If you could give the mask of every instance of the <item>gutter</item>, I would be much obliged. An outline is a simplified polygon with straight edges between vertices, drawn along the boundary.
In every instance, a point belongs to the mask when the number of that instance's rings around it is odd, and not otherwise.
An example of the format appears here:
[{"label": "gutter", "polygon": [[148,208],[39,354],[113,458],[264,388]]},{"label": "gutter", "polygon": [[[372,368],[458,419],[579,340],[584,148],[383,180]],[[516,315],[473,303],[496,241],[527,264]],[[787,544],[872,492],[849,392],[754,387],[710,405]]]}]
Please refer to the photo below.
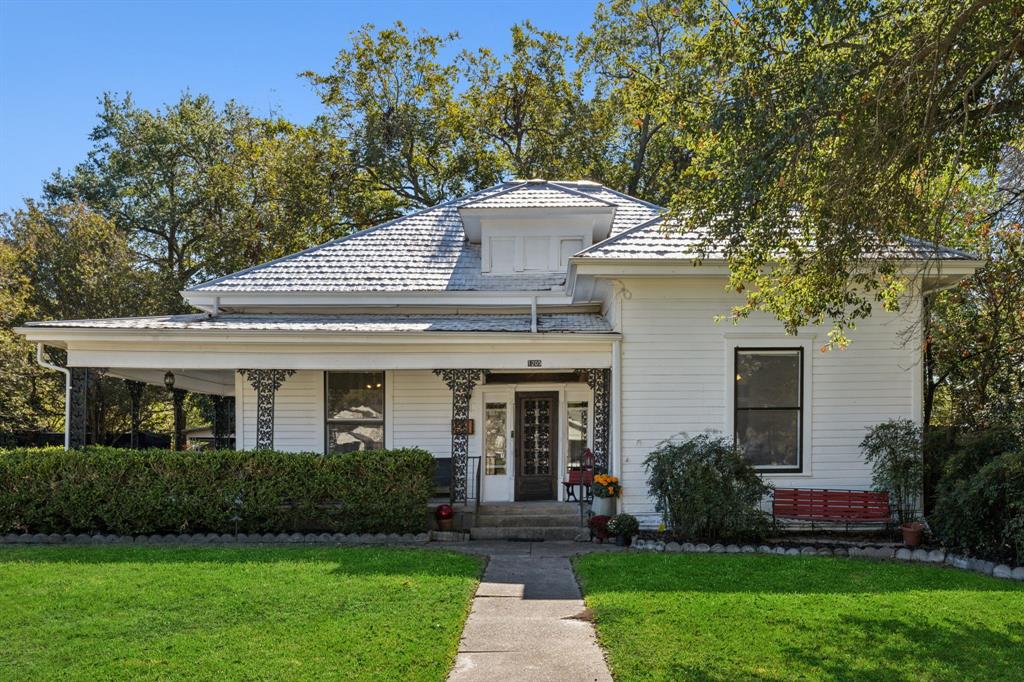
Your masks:
[{"label": "gutter", "polygon": [[65,438],[65,450],[70,450],[70,430],[71,382],[71,373],[69,369],[50,363],[43,358],[43,343],[40,342],[36,344],[37,348],[36,360],[38,365],[44,368],[59,372],[65,375],[65,422],[64,426]]}]

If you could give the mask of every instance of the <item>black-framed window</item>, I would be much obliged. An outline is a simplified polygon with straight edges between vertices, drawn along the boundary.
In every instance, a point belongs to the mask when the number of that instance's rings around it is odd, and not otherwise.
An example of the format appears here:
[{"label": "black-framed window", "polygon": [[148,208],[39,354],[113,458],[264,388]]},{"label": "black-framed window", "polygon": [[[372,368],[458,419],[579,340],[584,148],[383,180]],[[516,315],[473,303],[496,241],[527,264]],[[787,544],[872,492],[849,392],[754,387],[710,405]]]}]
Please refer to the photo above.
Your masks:
[{"label": "black-framed window", "polygon": [[327,372],[325,377],[326,445],[327,452],[347,452],[380,449],[384,447],[384,425],[385,399],[384,389],[385,375],[383,371],[345,371],[341,372]]},{"label": "black-framed window", "polygon": [[803,348],[735,348],[734,428],[737,445],[753,465],[760,469],[783,472],[801,472],[802,467],[804,395],[803,386]]}]

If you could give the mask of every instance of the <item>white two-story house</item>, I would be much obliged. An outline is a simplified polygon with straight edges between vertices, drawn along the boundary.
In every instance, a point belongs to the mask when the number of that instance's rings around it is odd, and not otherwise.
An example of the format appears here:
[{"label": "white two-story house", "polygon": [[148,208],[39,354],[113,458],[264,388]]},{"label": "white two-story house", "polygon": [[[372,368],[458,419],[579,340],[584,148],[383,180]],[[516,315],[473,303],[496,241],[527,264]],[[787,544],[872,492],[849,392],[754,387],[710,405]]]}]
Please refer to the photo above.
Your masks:
[{"label": "white two-story house", "polygon": [[715,321],[740,300],[725,290],[727,265],[710,258],[695,266],[694,236],[664,230],[660,208],[593,183],[532,180],[502,184],[185,290],[181,294],[198,313],[157,317],[33,322],[18,330],[33,342],[65,348],[72,373],[70,426],[73,445],[84,439],[82,368],[101,368],[105,375],[234,398],[235,447],[321,452],[370,448],[421,447],[433,453],[450,481],[453,502],[508,503],[566,498],[565,477],[590,447],[597,467],[619,476],[624,489],[619,508],[657,524],[642,461],[664,439],[709,431],[735,437],[749,458],[776,486],[867,489],[871,478],[858,446],[867,427],[891,418],[921,419],[922,377],[919,315],[922,292],[969,275],[979,264],[967,254],[907,240],[906,265],[920,274],[900,314],[879,311],[856,327],[847,350],[822,352],[826,329],[807,328],[789,337],[775,319],[757,314],[737,325]]}]

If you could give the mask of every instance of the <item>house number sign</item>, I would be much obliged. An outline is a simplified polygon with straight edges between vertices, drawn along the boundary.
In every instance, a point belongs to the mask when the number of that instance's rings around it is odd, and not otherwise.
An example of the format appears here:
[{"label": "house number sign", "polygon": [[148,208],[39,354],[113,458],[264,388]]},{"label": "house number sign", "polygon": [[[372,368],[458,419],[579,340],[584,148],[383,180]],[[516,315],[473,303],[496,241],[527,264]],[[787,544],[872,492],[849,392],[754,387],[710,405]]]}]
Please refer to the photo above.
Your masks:
[{"label": "house number sign", "polygon": [[539,359],[530,359],[526,362],[528,367],[542,367],[542,361]]}]

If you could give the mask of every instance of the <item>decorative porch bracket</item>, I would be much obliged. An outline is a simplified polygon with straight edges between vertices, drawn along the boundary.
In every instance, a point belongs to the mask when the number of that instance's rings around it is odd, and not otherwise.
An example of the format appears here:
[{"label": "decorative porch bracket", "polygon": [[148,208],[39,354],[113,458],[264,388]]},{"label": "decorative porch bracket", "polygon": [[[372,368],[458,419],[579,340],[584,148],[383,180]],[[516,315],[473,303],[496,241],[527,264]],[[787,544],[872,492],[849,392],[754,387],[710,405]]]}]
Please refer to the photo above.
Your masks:
[{"label": "decorative porch bracket", "polygon": [[593,391],[594,405],[593,447],[595,473],[607,473],[609,464],[610,424],[610,398],[611,370],[605,368],[579,370],[585,381]]},{"label": "decorative porch bracket", "polygon": [[239,369],[238,372],[247,379],[257,393],[257,439],[256,450],[268,450],[273,449],[274,441],[274,400],[276,392],[288,377],[294,374],[295,370],[257,369]]},{"label": "decorative porch bracket", "polygon": [[452,503],[467,502],[468,492],[467,472],[468,468],[469,435],[467,428],[469,417],[469,403],[474,388],[482,380],[483,370],[477,369],[434,369],[434,374],[440,377],[452,392],[452,414],[451,431],[452,437],[451,452],[452,466],[451,497]]}]

